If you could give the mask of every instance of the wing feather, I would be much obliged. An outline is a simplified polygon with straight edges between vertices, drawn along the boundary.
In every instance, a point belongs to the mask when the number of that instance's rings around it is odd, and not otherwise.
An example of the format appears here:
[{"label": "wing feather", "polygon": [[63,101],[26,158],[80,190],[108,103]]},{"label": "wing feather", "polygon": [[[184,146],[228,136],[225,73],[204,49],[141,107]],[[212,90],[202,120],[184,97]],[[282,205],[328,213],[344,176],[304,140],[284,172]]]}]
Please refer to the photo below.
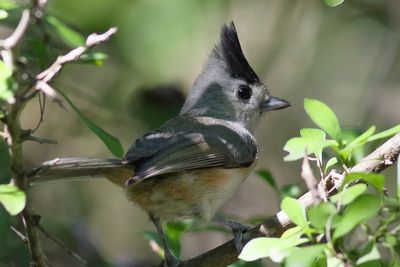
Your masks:
[{"label": "wing feather", "polygon": [[241,127],[230,124],[226,122],[213,122],[209,124],[203,123],[204,119],[183,121],[181,116],[178,121],[172,121],[162,126],[164,127],[143,136],[136,141],[134,145],[129,149],[123,160],[127,163],[133,163],[136,167],[134,181],[142,180],[151,177],[163,174],[195,169],[215,167],[231,168],[250,165],[257,158],[257,146],[255,140],[249,132]]}]

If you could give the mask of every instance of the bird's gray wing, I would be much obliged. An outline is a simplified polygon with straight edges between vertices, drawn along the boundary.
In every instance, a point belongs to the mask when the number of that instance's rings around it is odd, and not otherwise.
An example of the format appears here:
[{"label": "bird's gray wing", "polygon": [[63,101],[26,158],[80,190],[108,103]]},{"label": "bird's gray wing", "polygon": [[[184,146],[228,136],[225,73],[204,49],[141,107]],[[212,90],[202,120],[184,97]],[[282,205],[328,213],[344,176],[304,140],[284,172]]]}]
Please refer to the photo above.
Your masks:
[{"label": "bird's gray wing", "polygon": [[157,175],[195,169],[215,167],[234,168],[244,166],[249,166],[257,158],[257,148],[255,140],[250,133],[227,126],[223,124],[204,124],[198,121],[183,121],[179,124],[175,124],[172,128],[167,126],[148,134],[137,140],[133,146],[128,151],[124,159],[127,162],[133,162],[136,166],[134,180],[139,180]]}]

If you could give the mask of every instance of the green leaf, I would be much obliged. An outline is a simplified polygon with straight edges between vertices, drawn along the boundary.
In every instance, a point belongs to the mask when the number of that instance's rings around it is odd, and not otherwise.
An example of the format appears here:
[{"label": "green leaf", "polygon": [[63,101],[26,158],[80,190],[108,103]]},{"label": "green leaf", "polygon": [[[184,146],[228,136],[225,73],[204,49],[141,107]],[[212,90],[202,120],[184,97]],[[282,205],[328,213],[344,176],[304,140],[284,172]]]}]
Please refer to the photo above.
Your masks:
[{"label": "green leaf", "polygon": [[371,261],[378,260],[382,257],[381,256],[378,249],[376,244],[374,243],[376,242],[372,242],[367,245],[367,253],[358,259],[356,263],[357,265],[366,263]]},{"label": "green leaf", "polygon": [[343,236],[351,231],[357,226],[362,223],[377,215],[378,211],[380,210],[381,202],[380,198],[374,195],[370,194],[363,194],[353,201],[344,211],[343,215],[337,223],[333,238],[336,239]]},{"label": "green leaf", "polygon": [[26,201],[26,196],[24,192],[20,190],[17,186],[11,185],[6,185],[2,184],[1,186],[0,184],[0,202],[8,212],[12,215],[16,215],[22,211],[24,209]]},{"label": "green leaf", "polygon": [[345,148],[340,151],[344,156],[348,156],[352,151],[368,142],[368,138],[370,138],[374,132],[375,132],[376,128],[375,126],[371,126],[369,129],[362,134],[357,137],[346,145]]},{"label": "green leaf", "polygon": [[283,233],[280,238],[283,239],[288,238],[292,238],[293,236],[297,236],[297,238],[300,238],[303,233],[304,233],[301,227],[300,226],[296,226],[291,228],[290,228]]},{"label": "green leaf", "polygon": [[0,9],[0,20],[4,19],[8,17],[8,12],[6,10],[2,9]]},{"label": "green leaf", "polygon": [[286,184],[288,185],[284,185],[281,189],[281,191],[283,198],[286,197],[298,198],[301,194],[301,190],[299,186],[300,185],[292,184]]},{"label": "green leaf", "polygon": [[167,242],[169,247],[174,255],[174,256],[179,258],[181,254],[181,238],[182,236],[190,226],[190,224],[186,223],[183,221],[181,222],[168,222],[166,225],[165,229],[165,233],[167,237]]},{"label": "green leaf", "polygon": [[276,262],[280,262],[288,255],[294,250],[298,249],[296,246],[308,241],[304,238],[298,239],[290,238],[286,239],[274,238],[261,237],[253,239],[246,244],[243,249],[238,258],[247,261],[253,261],[261,258],[270,257],[272,261]]},{"label": "green leaf", "polygon": [[259,261],[246,262],[241,260],[238,261],[228,266],[229,267],[265,267],[263,263]]},{"label": "green leaf", "polygon": [[312,226],[313,226],[317,229],[322,231],[324,230],[329,217],[337,213],[337,211],[335,207],[332,203],[328,202],[323,202],[315,206],[312,206],[308,209],[307,214]]},{"label": "green leaf", "polygon": [[263,169],[265,170],[260,170],[255,173],[258,175],[271,186],[279,197],[280,197],[280,191],[276,182],[271,172],[267,170]]},{"label": "green leaf", "polygon": [[306,112],[313,122],[330,135],[334,139],[341,142],[341,129],[337,118],[335,114],[329,106],[322,102],[318,100],[314,99],[307,99],[307,97],[304,101],[304,107]]},{"label": "green leaf", "polygon": [[12,70],[6,66],[6,64],[2,61],[0,59],[0,81],[6,80],[7,79],[11,77],[12,75]]},{"label": "green leaf", "polygon": [[0,3],[0,9],[9,10],[15,9],[16,8],[20,6],[14,1],[8,0],[1,0]]},{"label": "green leaf", "polygon": [[304,247],[294,251],[287,257],[285,263],[284,267],[300,267],[313,266],[313,264],[316,260],[323,252],[327,245],[323,244],[319,244],[317,245],[313,245]]},{"label": "green leaf", "polygon": [[398,201],[397,197],[392,197],[386,196],[384,199],[384,203],[385,207],[389,208],[390,209],[397,209],[399,208],[400,210],[400,201]]},{"label": "green leaf", "polygon": [[345,164],[348,166],[352,166],[357,162],[364,158],[365,156],[365,147],[361,145],[363,145],[366,141],[365,140],[363,144],[357,142],[362,142],[361,138],[360,140],[355,143],[351,144],[352,142],[360,137],[360,135],[364,135],[364,133],[362,133],[360,129],[354,128],[345,128],[347,129],[342,129],[342,145],[345,145],[345,147],[342,146],[338,151],[335,151],[336,155],[343,159]]},{"label": "green leaf", "polygon": [[348,187],[346,187],[340,192],[330,197],[330,200],[334,203],[339,202],[340,200],[341,205],[347,205],[350,203],[360,195],[366,191],[367,187],[367,185],[363,184],[356,184],[356,185]]},{"label": "green leaf", "polygon": [[347,147],[351,147],[355,145],[361,144],[365,144],[367,142],[368,138],[370,138],[373,134],[375,132],[376,128],[375,126],[372,126],[362,134],[360,135],[352,141],[347,145],[345,146]]},{"label": "green leaf", "polygon": [[336,157],[332,157],[334,158],[329,159],[326,164],[325,167],[324,172],[326,173],[328,169],[338,163],[338,161]]},{"label": "green leaf", "polygon": [[[164,256],[164,250],[162,242],[160,237],[158,233],[157,232],[149,231],[143,231],[142,233],[147,240],[148,238],[148,240],[156,243],[158,247],[157,249],[154,249],[154,245],[152,246],[154,251],[161,257],[163,258]],[[166,230],[165,233],[166,241],[168,245],[168,246],[172,253],[175,257],[180,257],[181,248],[180,239],[176,239],[173,235],[169,235]]]},{"label": "green leaf", "polygon": [[97,66],[101,66],[105,63],[104,62],[108,57],[108,55],[104,53],[97,52],[93,52],[89,51],[90,52],[87,52],[80,57],[78,62],[93,64]]},{"label": "green leaf", "polygon": [[4,62],[0,60],[0,100],[9,101],[7,102],[12,101],[13,97],[13,93],[10,89],[9,79],[10,79],[12,75],[12,71]]},{"label": "green leaf", "polygon": [[374,135],[373,135],[367,139],[367,142],[371,142],[377,140],[387,138],[392,136],[400,132],[400,125],[398,125],[386,130],[381,132]]},{"label": "green leaf", "polygon": [[320,129],[316,128],[303,128],[301,129],[300,130],[300,136],[303,137],[308,137],[320,140],[325,140],[326,136],[326,133]]},{"label": "green leaf", "polygon": [[309,227],[308,226],[305,209],[304,205],[298,200],[293,198],[287,197],[285,197],[281,203],[281,208],[286,214],[295,224],[299,226],[304,230],[308,229]]},{"label": "green leaf", "polygon": [[81,34],[67,26],[67,25],[55,17],[53,16],[47,16],[46,19],[48,23],[54,27],[59,37],[68,45],[72,47],[76,47],[85,45],[85,40]]},{"label": "green leaf", "polygon": [[338,258],[333,256],[327,258],[327,267],[343,267],[345,266],[343,262]]},{"label": "green leaf", "polygon": [[[397,242],[398,242],[396,236],[391,234],[387,233],[384,238],[386,244],[387,244],[392,247],[396,246]],[[400,240],[399,241],[400,243]]]},{"label": "green leaf", "polygon": [[325,4],[331,7],[334,7],[339,5],[343,3],[345,1],[343,0],[324,0]]},{"label": "green leaf", "polygon": [[353,181],[359,180],[360,179],[376,188],[379,192],[383,192],[385,180],[385,178],[382,174],[370,173],[359,173],[353,172],[355,173],[350,173],[346,175],[344,181],[343,185],[347,184]]},{"label": "green leaf", "polygon": [[307,155],[314,153],[317,154],[321,152],[324,148],[332,146],[336,146],[339,144],[334,140],[321,140],[310,137],[296,137],[288,140],[283,149],[289,153],[284,159],[286,161],[292,161],[300,159]]},{"label": "green leaf", "polygon": [[313,267],[327,267],[327,259],[325,255],[320,255],[322,256],[318,257],[312,266]]},{"label": "green leaf", "polygon": [[66,100],[69,104],[79,116],[82,120],[89,128],[91,131],[99,137],[110,151],[112,154],[119,158],[120,158],[124,155],[124,151],[122,146],[119,140],[101,128],[91,121],[84,115],[80,112],[80,111],[73,103],[63,92],[59,91],[58,91]]},{"label": "green leaf", "polygon": [[[326,137],[326,133],[323,131],[319,129],[313,128],[304,128],[300,130],[300,136],[304,138],[312,138],[310,139],[325,141]],[[314,152],[315,156],[320,160],[322,160],[322,150],[323,150],[322,148]]]}]

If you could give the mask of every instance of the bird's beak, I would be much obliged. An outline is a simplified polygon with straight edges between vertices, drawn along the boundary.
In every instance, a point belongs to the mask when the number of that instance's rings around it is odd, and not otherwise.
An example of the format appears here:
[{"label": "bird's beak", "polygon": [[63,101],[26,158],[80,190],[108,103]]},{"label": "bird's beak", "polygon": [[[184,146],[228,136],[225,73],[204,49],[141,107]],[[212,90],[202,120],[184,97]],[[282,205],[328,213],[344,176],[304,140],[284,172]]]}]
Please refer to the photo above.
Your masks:
[{"label": "bird's beak", "polygon": [[276,110],[285,108],[290,106],[291,105],[290,102],[286,101],[286,100],[271,96],[261,104],[261,110],[264,111]]}]

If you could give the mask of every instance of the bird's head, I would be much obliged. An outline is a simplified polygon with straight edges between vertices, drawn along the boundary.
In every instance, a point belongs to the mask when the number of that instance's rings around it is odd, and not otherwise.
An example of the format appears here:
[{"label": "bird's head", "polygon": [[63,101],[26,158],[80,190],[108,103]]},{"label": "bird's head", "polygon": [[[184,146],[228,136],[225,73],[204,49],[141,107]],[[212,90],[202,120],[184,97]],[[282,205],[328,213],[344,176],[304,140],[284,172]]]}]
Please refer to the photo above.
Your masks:
[{"label": "bird's head", "polygon": [[275,110],[285,108],[291,104],[287,101],[276,97],[271,96],[267,88],[261,81],[249,64],[242,51],[235,26],[232,21],[231,23],[222,27],[220,35],[220,41],[213,49],[201,73],[197,78],[189,94],[180,113],[195,116],[208,116],[219,119],[223,119],[240,123],[249,130],[254,130],[261,115],[266,111]]}]

